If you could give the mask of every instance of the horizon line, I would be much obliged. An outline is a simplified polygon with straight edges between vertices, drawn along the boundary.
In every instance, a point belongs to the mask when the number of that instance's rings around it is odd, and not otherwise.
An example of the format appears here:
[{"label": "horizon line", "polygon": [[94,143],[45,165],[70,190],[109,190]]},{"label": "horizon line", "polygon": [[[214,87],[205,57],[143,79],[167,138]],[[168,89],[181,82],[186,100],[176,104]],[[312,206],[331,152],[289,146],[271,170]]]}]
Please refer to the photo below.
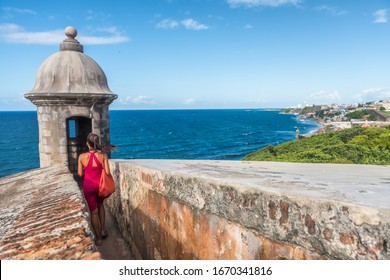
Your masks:
[{"label": "horizon line", "polygon": [[[137,108],[119,109],[117,108],[113,109],[109,109],[109,111],[148,111],[169,110],[279,110],[287,108],[291,108],[289,107],[244,107],[242,108]],[[12,110],[1,110],[0,108],[0,112],[35,112],[38,110],[32,110],[26,109],[16,110],[10,109]]]}]

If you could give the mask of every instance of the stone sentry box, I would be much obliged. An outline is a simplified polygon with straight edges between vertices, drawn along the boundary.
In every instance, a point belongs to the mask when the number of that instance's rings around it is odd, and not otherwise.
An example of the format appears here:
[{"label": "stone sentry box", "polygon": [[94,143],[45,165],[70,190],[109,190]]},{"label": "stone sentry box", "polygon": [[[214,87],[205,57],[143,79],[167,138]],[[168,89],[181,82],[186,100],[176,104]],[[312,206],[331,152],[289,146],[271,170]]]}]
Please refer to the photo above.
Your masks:
[{"label": "stone sentry box", "polygon": [[108,87],[106,76],[100,66],[91,58],[83,53],[83,46],[75,39],[78,31],[69,25],[65,30],[66,39],[60,45],[60,51],[53,54],[44,61],[37,72],[35,87],[24,96],[37,106],[39,131],[39,143],[40,167],[44,167],[59,163],[66,163],[71,171],[76,171],[78,155],[87,149],[85,142],[88,134],[92,132],[100,136],[104,145],[110,145],[109,106],[117,97]]}]

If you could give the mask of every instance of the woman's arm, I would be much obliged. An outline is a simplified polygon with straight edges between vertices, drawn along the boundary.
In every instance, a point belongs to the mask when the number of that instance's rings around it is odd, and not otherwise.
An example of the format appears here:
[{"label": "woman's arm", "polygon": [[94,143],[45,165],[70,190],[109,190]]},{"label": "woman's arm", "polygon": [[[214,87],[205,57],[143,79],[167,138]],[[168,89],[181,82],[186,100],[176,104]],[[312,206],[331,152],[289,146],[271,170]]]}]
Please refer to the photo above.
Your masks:
[{"label": "woman's arm", "polygon": [[84,172],[81,160],[81,156],[83,155],[80,155],[78,159],[78,176],[81,177],[84,175]]},{"label": "woman's arm", "polygon": [[108,162],[108,158],[107,154],[103,153],[104,159],[104,169],[107,175],[111,174],[110,173],[110,168]]}]

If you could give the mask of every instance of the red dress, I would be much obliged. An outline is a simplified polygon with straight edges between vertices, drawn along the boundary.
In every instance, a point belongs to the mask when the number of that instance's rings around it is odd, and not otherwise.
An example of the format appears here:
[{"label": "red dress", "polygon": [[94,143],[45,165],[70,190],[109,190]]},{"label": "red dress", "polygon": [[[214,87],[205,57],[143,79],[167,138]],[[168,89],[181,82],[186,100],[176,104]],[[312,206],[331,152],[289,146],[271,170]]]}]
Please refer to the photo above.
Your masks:
[{"label": "red dress", "polygon": [[[97,157],[96,158],[95,152],[89,152],[90,154],[89,160],[87,165],[84,169],[84,175],[83,192],[88,205],[90,212],[96,211],[98,203],[103,203],[104,198],[98,196],[101,173],[103,170],[103,166]],[[93,166],[93,162],[94,160],[97,166]]]}]

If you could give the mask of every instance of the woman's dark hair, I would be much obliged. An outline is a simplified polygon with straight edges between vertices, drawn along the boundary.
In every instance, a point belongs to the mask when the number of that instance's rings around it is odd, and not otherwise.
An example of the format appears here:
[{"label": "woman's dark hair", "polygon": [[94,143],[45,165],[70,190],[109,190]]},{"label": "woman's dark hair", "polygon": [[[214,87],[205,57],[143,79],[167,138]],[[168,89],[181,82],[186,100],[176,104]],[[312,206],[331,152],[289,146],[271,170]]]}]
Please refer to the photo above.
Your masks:
[{"label": "woman's dark hair", "polygon": [[116,149],[116,146],[114,145],[101,146],[100,141],[100,139],[98,135],[91,133],[87,136],[87,138],[86,142],[88,143],[90,147],[92,147],[96,150],[104,151],[107,152]]}]

